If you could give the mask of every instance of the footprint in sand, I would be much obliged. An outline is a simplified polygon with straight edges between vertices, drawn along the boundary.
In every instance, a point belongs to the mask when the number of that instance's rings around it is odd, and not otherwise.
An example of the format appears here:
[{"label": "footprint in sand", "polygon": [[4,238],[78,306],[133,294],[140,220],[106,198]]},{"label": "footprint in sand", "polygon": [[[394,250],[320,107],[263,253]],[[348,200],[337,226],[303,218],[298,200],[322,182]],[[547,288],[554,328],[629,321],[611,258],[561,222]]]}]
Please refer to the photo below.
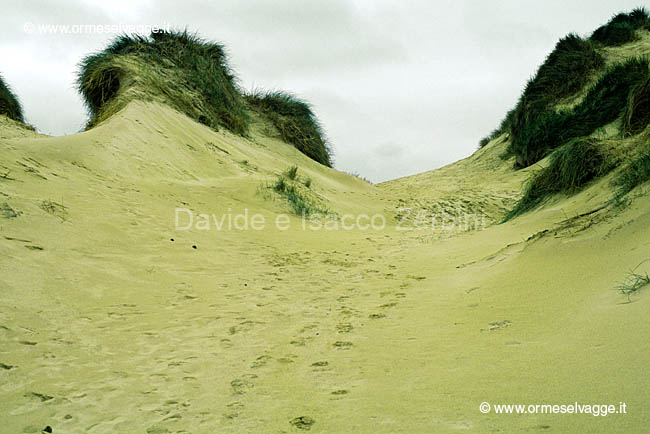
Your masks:
[{"label": "footprint in sand", "polygon": [[238,395],[242,395],[248,392],[254,388],[254,384],[250,381],[246,379],[242,378],[236,378],[230,382],[233,392],[233,394]]},{"label": "footprint in sand", "polygon": [[311,366],[312,367],[314,372],[324,371],[328,371],[329,362],[325,361],[317,361],[319,362],[312,363]]},{"label": "footprint in sand", "polygon": [[257,357],[255,361],[251,364],[250,368],[255,369],[260,368],[264,366],[268,363],[268,361],[272,360],[272,357],[267,355],[263,355],[258,357]]},{"label": "footprint in sand", "polygon": [[313,337],[298,337],[290,342],[291,345],[296,346],[301,346],[299,347],[305,346],[311,341],[313,340]]},{"label": "footprint in sand", "polygon": [[347,350],[353,347],[353,343],[348,341],[337,341],[333,344],[333,348],[334,347],[341,350]]},{"label": "footprint in sand", "polygon": [[50,401],[50,400],[54,399],[54,397],[49,395],[44,394],[35,392],[29,392],[24,395],[24,396],[28,398],[39,400],[42,402]]},{"label": "footprint in sand", "polygon": [[347,333],[351,332],[354,328],[354,326],[350,323],[341,323],[336,326],[337,333]]},{"label": "footprint in sand", "polygon": [[425,276],[407,275],[406,278],[411,279],[418,281],[425,280],[426,278]]},{"label": "footprint in sand", "polygon": [[310,430],[313,425],[314,425],[315,421],[314,419],[308,416],[301,416],[291,420],[290,423],[292,425],[298,429],[305,430]]},{"label": "footprint in sand", "polygon": [[254,328],[255,324],[262,324],[262,323],[249,320],[246,320],[241,322],[237,325],[229,327],[228,332],[231,335],[242,332],[247,332]]},{"label": "footprint in sand", "polygon": [[308,331],[312,330],[318,327],[318,324],[311,324],[306,326],[305,326],[298,332],[300,333],[304,333]]},{"label": "footprint in sand", "polygon": [[220,340],[220,344],[222,348],[232,348],[233,346],[232,340],[225,338]]},{"label": "footprint in sand", "polygon": [[348,316],[359,316],[361,312],[353,308],[346,306],[341,306],[339,309],[341,315]]},{"label": "footprint in sand", "polygon": [[505,328],[510,327],[513,323],[509,320],[503,320],[501,321],[493,322],[489,323],[488,331],[496,331]]},{"label": "footprint in sand", "polygon": [[283,364],[287,364],[294,363],[294,359],[296,359],[299,357],[298,356],[293,354],[289,354],[279,358],[278,357],[277,362]]},{"label": "footprint in sand", "polygon": [[228,419],[234,419],[238,417],[240,412],[240,411],[244,409],[244,405],[237,401],[227,404],[226,406],[228,410],[227,412],[222,415]]},{"label": "footprint in sand", "polygon": [[165,434],[170,432],[167,428],[156,425],[150,427],[146,430],[147,434]]}]

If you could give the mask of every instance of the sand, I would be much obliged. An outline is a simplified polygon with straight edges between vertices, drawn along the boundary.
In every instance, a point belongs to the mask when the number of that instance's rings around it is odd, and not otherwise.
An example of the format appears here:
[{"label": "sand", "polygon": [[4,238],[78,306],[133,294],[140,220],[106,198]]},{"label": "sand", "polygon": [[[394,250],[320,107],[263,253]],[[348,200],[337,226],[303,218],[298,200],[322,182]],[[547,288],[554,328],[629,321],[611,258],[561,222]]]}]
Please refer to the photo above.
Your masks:
[{"label": "sand", "polygon": [[[517,198],[528,171],[513,172],[512,163],[499,158],[506,143],[496,141],[469,158],[442,169],[377,185],[318,165],[279,140],[263,136],[265,125],[257,124],[250,139],[210,130],[163,106],[133,101],[116,116],[90,131],[63,137],[45,137],[4,122],[0,136],[0,261],[0,433],[39,432],[48,425],[56,433],[387,432],[643,432],[648,425],[650,330],[646,325],[650,300],[647,290],[629,298],[614,289],[634,266],[650,256],[650,207],[645,186],[632,194],[636,197],[627,208],[602,207],[612,195],[607,178],[572,198],[556,198],[543,208],[505,224],[496,224]],[[382,214],[388,221],[384,230],[302,230],[300,218],[291,217],[288,231],[270,224],[289,207],[263,187],[292,164],[313,180],[312,191],[337,214]],[[508,415],[479,412],[481,402],[512,404],[627,404],[627,413],[602,416],[567,414]],[[218,216],[242,213],[260,214],[268,224],[264,230],[174,230],[176,207]],[[435,213],[485,213],[483,230],[399,230],[405,207]]]}]

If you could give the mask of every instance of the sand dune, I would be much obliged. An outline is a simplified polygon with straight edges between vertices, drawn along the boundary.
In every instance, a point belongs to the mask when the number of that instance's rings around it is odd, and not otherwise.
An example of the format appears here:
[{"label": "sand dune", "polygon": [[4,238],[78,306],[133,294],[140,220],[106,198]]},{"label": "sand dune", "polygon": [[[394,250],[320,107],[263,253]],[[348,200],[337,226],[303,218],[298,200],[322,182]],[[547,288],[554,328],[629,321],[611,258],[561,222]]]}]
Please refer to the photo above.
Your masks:
[{"label": "sand dune", "polygon": [[[254,132],[250,139],[211,130],[162,105],[135,102],[93,130],[57,139],[19,131],[17,126],[3,124],[1,199],[2,296],[0,315],[3,432],[38,432],[49,424],[57,432],[345,432],[532,432],[641,432],[648,423],[644,409],[650,384],[643,372],[647,363],[647,296],[625,297],[613,289],[629,269],[650,256],[649,206],[641,197],[622,210],[607,207],[592,213],[610,198],[607,178],[571,199],[558,199],[543,209],[499,226],[504,209],[515,201],[525,172],[513,172],[509,162],[499,159],[505,143],[496,141],[466,160],[433,172],[375,186],[317,164],[282,142]],[[336,213],[379,213],[389,217],[385,230],[302,230],[297,216],[288,230],[174,230],[174,208],[214,214],[243,212],[247,208],[270,221],[288,209],[281,199],[268,200],[258,190],[293,163],[313,179],[313,189]],[[397,230],[401,206],[454,210],[487,209],[485,230]],[[629,414],[598,417],[587,415],[482,415],[477,407],[482,403],[628,403]]]},{"label": "sand dune", "polygon": [[[45,136],[24,124],[18,100],[3,83],[7,109],[0,120],[0,433],[283,433],[307,431],[328,433],[563,432],[646,432],[649,425],[648,327],[650,254],[650,205],[648,195],[650,68],[635,56],[648,53],[650,14],[640,9],[617,16],[587,39],[572,34],[560,40],[503,124],[481,142],[481,148],[471,156],[440,169],[376,185],[333,169],[329,145],[309,104],[280,91],[244,94],[228,66],[223,47],[184,32],[118,38],[110,47],[83,60],[78,84],[92,115],[86,131],[61,138]],[[580,415],[527,410],[527,414],[499,414],[501,404],[568,406]]]}]

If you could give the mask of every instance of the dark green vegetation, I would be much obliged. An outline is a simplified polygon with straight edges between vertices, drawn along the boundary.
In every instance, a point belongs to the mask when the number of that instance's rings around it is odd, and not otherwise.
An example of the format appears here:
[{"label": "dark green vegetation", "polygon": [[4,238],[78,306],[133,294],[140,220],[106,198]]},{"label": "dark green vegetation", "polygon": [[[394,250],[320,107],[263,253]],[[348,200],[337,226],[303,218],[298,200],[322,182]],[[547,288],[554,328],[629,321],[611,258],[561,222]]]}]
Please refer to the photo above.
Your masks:
[{"label": "dark green vegetation", "polygon": [[[540,160],[557,148],[575,138],[589,136],[596,130],[618,119],[624,109],[624,134],[635,134],[644,129],[648,122],[648,94],[650,85],[646,83],[650,76],[647,59],[631,59],[604,70],[604,61],[599,51],[602,47],[620,45],[637,39],[637,30],[650,30],[650,14],[643,8],[636,8],[632,12],[616,14],[607,24],[600,27],[586,40],[572,33],[560,40],[535,75],[527,84],[514,109],[510,111],[497,129],[481,140],[480,145],[484,146],[491,140],[504,133],[510,133],[511,140],[507,153],[516,157],[516,167],[526,167]],[[580,102],[571,108],[557,109],[558,104],[576,100]],[[594,85],[585,89],[596,74],[601,75]],[[579,98],[585,91],[586,95],[581,102]]]},{"label": "dark green vegetation", "polygon": [[606,173],[611,168],[607,163],[607,159],[600,150],[597,141],[593,139],[575,139],[555,150],[550,156],[549,165],[531,177],[525,187],[523,196],[506,216],[505,221],[539,206],[546,198],[558,193],[566,193],[571,194],[577,192],[591,180]]},{"label": "dark green vegetation", "polygon": [[24,122],[22,108],[16,96],[5,83],[4,78],[0,75],[0,114],[19,122]]},{"label": "dark green vegetation", "polygon": [[515,108],[508,113],[499,127],[480,142],[482,146],[504,132],[511,131],[515,140],[521,136],[526,128],[559,101],[580,91],[588,82],[592,73],[604,65],[604,60],[596,51],[592,42],[585,40],[574,34],[570,34],[558,42],[555,48],[540,67],[534,77],[529,80]]},{"label": "dark green vegetation", "polygon": [[561,100],[578,92],[586,85],[592,73],[604,65],[604,60],[596,51],[591,43],[574,34],[570,34],[558,42],[555,48],[540,67],[536,74],[527,84],[515,109],[510,122],[510,128],[515,140],[524,134],[526,128]]},{"label": "dark green vegetation", "polygon": [[[233,74],[228,65],[224,49],[220,44],[205,41],[184,31],[151,33],[150,37],[122,35],[117,38],[103,51],[89,56],[82,60],[78,80],[78,86],[93,119],[97,117],[108,102],[115,98],[122,89],[121,82],[134,79],[128,75],[144,71],[129,71],[119,62],[115,62],[121,57],[134,57],[154,70],[151,81],[169,100],[176,108],[192,118],[215,129],[222,125],[232,131],[243,135],[247,130],[247,118],[244,102]],[[180,86],[176,90],[173,85]]]},{"label": "dark green vegetation", "polygon": [[623,123],[622,130],[624,135],[634,135],[645,129],[650,122],[650,77],[645,80],[641,81],[632,88],[629,93],[627,104],[623,113]]},{"label": "dark green vegetation", "polygon": [[[507,220],[538,206],[547,198],[558,193],[573,194],[590,181],[611,171],[612,165],[595,140],[589,139],[594,133],[615,121],[621,120],[620,132],[625,136],[635,136],[645,131],[650,121],[650,64],[648,58],[629,58],[604,69],[603,47],[621,45],[637,39],[639,30],[650,30],[650,16],[644,8],[638,8],[629,13],[617,14],[605,25],[600,27],[586,40],[574,35],[569,35],[561,40],[528,84],[514,109],[508,113],[498,129],[480,142],[482,146],[503,133],[510,133],[510,143],[504,156],[516,156],[515,168],[527,167],[550,155],[549,166],[535,174],[525,185],[523,197],[506,216]],[[650,179],[650,149],[640,153],[622,169],[615,181],[619,188],[613,203],[620,203],[624,195],[638,185]]]},{"label": "dark green vegetation", "polygon": [[519,166],[527,166],[536,162],[543,158],[551,151],[572,139],[590,135],[597,129],[617,119],[626,106],[630,90],[636,85],[646,80],[650,75],[647,59],[639,58],[634,58],[623,63],[612,66],[605,73],[588,91],[583,100],[573,108],[560,111],[548,110],[534,119],[525,123],[518,129],[515,135],[513,126],[513,139],[510,146],[510,153],[517,156],[517,162]]},{"label": "dark green vegetation", "polygon": [[332,166],[331,150],[320,125],[309,104],[288,93],[279,91],[267,92],[257,91],[245,97],[251,107],[257,110],[268,118],[278,130],[283,140],[291,144],[304,154],[316,161],[328,167]]},{"label": "dark green vegetation", "polygon": [[[109,117],[125,105],[129,98],[149,99],[162,98],[164,102],[191,118],[216,130],[222,126],[237,134],[247,135],[250,122],[250,110],[258,111],[272,122],[279,131],[283,139],[314,160],[331,167],[331,152],[317,119],[307,103],[287,93],[280,92],[258,93],[245,96],[240,89],[235,76],[229,66],[223,46],[217,43],[205,41],[186,31],[179,31],[151,33],[148,37],[136,35],[124,35],[117,38],[105,49],[82,60],[77,80],[77,84],[90,113],[89,126],[93,126]],[[129,97],[120,98],[125,94],[130,92]]]},{"label": "dark green vegetation", "polygon": [[632,190],[637,186],[645,182],[650,181],[650,145],[645,150],[640,153],[625,166],[618,175],[614,182],[618,186],[618,190],[616,193],[616,197],[620,198]]},{"label": "dark green vegetation", "polygon": [[616,15],[606,24],[600,27],[591,35],[590,39],[606,46],[615,46],[620,45],[636,40],[636,31],[640,29],[650,29],[650,16],[648,12],[645,8],[638,8],[629,13],[620,13]]},{"label": "dark green vegetation", "polygon": [[316,213],[325,215],[329,214],[329,210],[321,208],[317,201],[311,198],[308,190],[311,186],[312,180],[308,177],[301,183],[298,174],[298,170],[297,166],[292,166],[280,175],[277,179],[269,188],[286,199],[293,213],[297,215],[309,216]]}]

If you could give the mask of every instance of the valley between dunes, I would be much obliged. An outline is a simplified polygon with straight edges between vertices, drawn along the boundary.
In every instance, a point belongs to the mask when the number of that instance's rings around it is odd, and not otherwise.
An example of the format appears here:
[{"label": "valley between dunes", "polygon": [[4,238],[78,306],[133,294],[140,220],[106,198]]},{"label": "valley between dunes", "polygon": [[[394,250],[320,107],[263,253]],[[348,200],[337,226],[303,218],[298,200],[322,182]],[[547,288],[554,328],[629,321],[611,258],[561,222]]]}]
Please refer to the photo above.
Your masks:
[{"label": "valley between dunes", "polygon": [[[464,160],[438,170],[377,185],[320,165],[264,131],[267,125],[259,120],[247,140],[225,131],[216,132],[163,105],[134,101],[107,121],[86,132],[63,137],[41,136],[5,118],[0,128],[0,368],[0,433],[40,432],[47,425],[56,433],[389,432],[643,432],[648,424],[650,330],[647,326],[650,299],[643,290],[629,299],[615,289],[631,269],[650,256],[650,209],[646,186],[636,190],[634,200],[622,210],[606,205],[612,194],[606,177],[572,198],[556,198],[543,208],[498,225],[518,196],[529,169],[517,171],[499,157],[506,145],[498,139]],[[260,213],[268,223],[289,210],[283,199],[264,192],[266,184],[292,164],[313,180],[312,191],[337,214],[382,214],[388,223],[383,230],[302,230],[300,218],[292,215],[288,231],[269,225],[263,230],[175,230],[175,208],[210,214]],[[482,404],[627,404],[627,414],[482,414],[478,408]],[[399,230],[404,207],[434,213],[485,212],[485,228]]]}]

